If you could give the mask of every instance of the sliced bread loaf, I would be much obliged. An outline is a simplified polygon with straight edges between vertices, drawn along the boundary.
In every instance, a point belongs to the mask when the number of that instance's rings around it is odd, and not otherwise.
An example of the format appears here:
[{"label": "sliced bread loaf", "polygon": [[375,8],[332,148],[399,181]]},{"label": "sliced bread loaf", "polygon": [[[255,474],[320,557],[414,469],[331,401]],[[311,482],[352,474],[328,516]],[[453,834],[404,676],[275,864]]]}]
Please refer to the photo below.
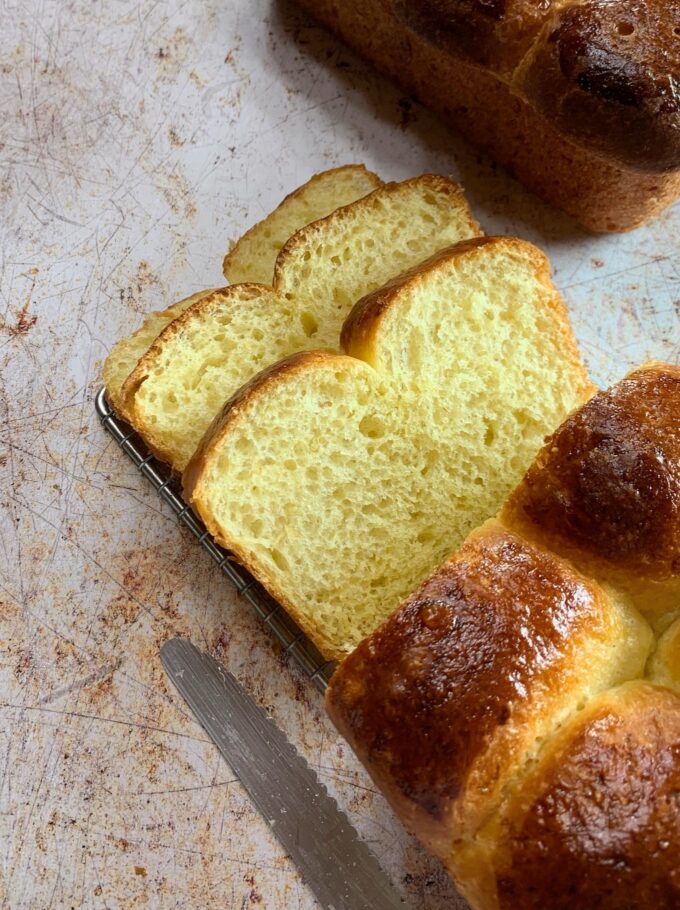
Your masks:
[{"label": "sliced bread loaf", "polygon": [[463,241],[358,302],[342,331],[343,355],[320,352],[298,354],[260,374],[228,403],[184,473],[184,492],[216,539],[232,551],[288,610],[328,657],[341,658],[377,626],[477,525],[494,513],[523,474],[545,436],[594,391],[581,364],[562,302],[551,282],[546,257],[530,244],[507,237]]},{"label": "sliced bread loaf", "polygon": [[[362,165],[348,165],[315,175],[307,183],[285,198],[269,216],[252,227],[224,259],[224,273],[231,282],[254,280],[271,282],[278,252],[292,234],[309,223],[324,217],[337,208],[344,206],[362,197],[381,185],[382,181]],[[129,419],[121,387],[144,353],[163,329],[194,303],[213,293],[217,289],[208,289],[181,300],[164,310],[150,313],[139,330],[114,346],[103,367],[103,378],[112,406],[123,416]]]},{"label": "sliced bread loaf", "polygon": [[125,413],[156,454],[178,470],[183,470],[223,402],[258,371],[295,352],[318,349],[338,351],[341,327],[353,304],[364,295],[448,244],[480,234],[459,187],[447,178],[427,175],[396,184],[386,184],[367,196],[302,229],[287,241],[276,261],[273,287],[253,284],[234,285],[205,297],[188,309],[160,334],[125,382],[123,393]]}]

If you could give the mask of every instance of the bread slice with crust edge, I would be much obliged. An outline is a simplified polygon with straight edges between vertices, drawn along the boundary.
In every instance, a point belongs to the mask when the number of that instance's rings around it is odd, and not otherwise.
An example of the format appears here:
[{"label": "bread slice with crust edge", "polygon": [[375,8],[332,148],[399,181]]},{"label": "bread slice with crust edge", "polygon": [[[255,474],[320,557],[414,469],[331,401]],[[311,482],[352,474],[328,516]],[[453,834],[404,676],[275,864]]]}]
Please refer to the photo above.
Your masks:
[{"label": "bread slice with crust edge", "polygon": [[326,217],[336,210],[369,194],[383,184],[382,180],[362,164],[351,164],[327,170],[314,175],[303,185],[285,197],[276,209],[252,227],[235,243],[223,259],[223,273],[229,284],[246,283],[269,284],[272,279],[274,263],[285,242],[305,225]]}]

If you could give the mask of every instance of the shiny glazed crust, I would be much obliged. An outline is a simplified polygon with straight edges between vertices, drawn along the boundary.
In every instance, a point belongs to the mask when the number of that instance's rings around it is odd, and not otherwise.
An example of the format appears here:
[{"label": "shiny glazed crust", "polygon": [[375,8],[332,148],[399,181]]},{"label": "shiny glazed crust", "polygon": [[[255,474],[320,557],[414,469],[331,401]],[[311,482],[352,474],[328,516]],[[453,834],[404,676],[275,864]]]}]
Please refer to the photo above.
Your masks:
[{"label": "shiny glazed crust", "polygon": [[[560,713],[575,707],[590,682],[589,654],[606,648],[613,634],[612,606],[606,594],[559,559],[527,543],[492,520],[472,534],[451,560],[434,573],[388,620],[341,664],[331,681],[326,700],[328,712],[407,825],[445,862],[450,860],[452,843],[475,832],[484,816],[497,807],[501,790]],[[404,734],[405,718],[414,735]]]},{"label": "shiny glazed crust", "polygon": [[669,3],[658,0],[586,0],[582,4],[538,0],[380,0],[296,0],[380,69],[489,153],[530,188],[552,204],[566,211],[595,231],[627,231],[656,215],[680,194],[680,113],[676,106],[676,86],[680,75],[677,0]]},{"label": "shiny glazed crust", "polygon": [[680,78],[680,4],[675,0],[605,0],[586,0],[564,6],[549,19],[539,39],[513,79],[515,88],[562,131],[576,142],[611,157],[629,167],[663,173],[680,168],[680,98],[677,89]]},{"label": "shiny glazed crust", "polygon": [[531,539],[538,540],[577,563],[584,570],[639,595],[644,610],[646,599],[660,598],[666,586],[671,607],[680,601],[680,367],[667,364],[650,364],[635,371],[611,389],[598,394],[562,424],[548,440],[518,487],[512,492],[503,511],[503,520]]},{"label": "shiny glazed crust", "polygon": [[644,683],[631,683],[603,697],[557,737],[516,800],[509,805],[495,862],[499,896],[499,910],[665,910],[676,910],[680,905],[680,699],[676,693]]}]

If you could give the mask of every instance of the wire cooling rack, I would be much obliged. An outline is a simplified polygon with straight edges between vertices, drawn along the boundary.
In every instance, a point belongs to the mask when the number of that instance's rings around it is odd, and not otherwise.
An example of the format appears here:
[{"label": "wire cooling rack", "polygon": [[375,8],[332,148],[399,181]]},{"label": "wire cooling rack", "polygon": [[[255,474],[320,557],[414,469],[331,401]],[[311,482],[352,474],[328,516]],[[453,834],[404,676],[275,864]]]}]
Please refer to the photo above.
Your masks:
[{"label": "wire cooling rack", "polygon": [[325,659],[284,610],[244,568],[237,563],[232,555],[216,544],[203,524],[188,505],[181,499],[179,482],[170,469],[151,454],[142,440],[129,425],[119,418],[110,406],[106,397],[106,391],[103,387],[95,397],[95,409],[104,427],[145,478],[149,481],[164,502],[169,504],[181,524],[188,528],[240,595],[246,599],[261,620],[270,630],[286,652],[290,654],[320,691],[325,691],[335,664]]}]

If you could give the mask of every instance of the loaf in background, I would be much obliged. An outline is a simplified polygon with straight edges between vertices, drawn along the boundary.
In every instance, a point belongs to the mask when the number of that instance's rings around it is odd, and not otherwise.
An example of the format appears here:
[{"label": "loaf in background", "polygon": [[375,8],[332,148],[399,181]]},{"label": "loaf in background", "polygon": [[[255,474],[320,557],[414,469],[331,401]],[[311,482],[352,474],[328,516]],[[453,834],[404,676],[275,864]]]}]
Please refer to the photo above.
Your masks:
[{"label": "loaf in background", "polygon": [[676,87],[680,76],[680,4],[674,0],[585,0],[569,3],[527,0],[354,0],[296,0],[303,7],[377,67],[488,153],[532,190],[594,231],[625,231],[644,223],[674,201],[680,193],[680,102]]}]

